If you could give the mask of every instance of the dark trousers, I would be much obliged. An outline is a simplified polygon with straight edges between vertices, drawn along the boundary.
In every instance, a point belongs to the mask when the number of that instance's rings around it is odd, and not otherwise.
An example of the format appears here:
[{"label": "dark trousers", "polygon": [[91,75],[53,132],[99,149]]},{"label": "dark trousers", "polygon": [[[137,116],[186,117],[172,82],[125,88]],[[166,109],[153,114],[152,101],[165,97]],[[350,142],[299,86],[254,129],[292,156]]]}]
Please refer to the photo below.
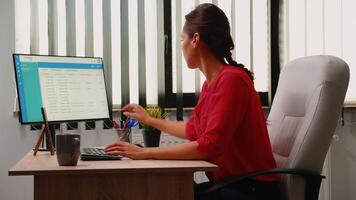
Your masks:
[{"label": "dark trousers", "polygon": [[202,192],[214,185],[214,183],[208,182],[203,183],[199,184],[195,184],[194,193],[195,191],[195,200],[218,200],[216,199],[223,200],[261,200],[259,199],[267,200],[265,199],[272,200],[279,200],[280,193],[279,190],[278,182],[265,182],[249,179],[243,181],[224,187],[216,192],[210,193],[204,193]]}]

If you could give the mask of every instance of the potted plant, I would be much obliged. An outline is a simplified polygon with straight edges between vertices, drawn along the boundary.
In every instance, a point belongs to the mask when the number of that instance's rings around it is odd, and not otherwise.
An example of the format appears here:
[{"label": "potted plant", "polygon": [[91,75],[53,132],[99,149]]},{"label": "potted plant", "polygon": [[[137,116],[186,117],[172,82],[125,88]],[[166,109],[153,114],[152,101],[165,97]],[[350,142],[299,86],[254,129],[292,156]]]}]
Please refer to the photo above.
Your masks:
[{"label": "potted plant", "polygon": [[[143,131],[142,129],[144,143],[146,147],[158,147],[160,143],[160,138],[161,132],[160,130],[146,124],[142,123],[141,124]],[[164,113],[160,107],[147,107],[145,110],[150,117],[163,119],[166,117],[166,113]]]}]

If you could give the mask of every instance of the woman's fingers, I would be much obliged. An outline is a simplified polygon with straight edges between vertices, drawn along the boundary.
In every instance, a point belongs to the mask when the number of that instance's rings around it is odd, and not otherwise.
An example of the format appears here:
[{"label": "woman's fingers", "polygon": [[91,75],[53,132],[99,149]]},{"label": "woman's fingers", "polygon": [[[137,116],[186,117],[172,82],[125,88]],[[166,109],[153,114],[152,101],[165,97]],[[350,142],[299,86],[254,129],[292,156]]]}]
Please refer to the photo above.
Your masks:
[{"label": "woman's fingers", "polygon": [[107,149],[113,147],[119,144],[118,142],[113,142],[115,143],[110,144],[104,148]]},{"label": "woman's fingers", "polygon": [[122,106],[122,110],[129,110],[129,109],[132,105],[133,104],[129,104],[125,105],[123,108]]},{"label": "woman's fingers", "polygon": [[123,114],[128,117],[131,117],[135,118],[133,113],[129,112],[124,112]]},{"label": "woman's fingers", "polygon": [[122,109],[123,111],[127,111],[132,112],[137,106],[137,104],[129,104],[125,105]]},{"label": "woman's fingers", "polygon": [[105,148],[106,151],[110,151],[110,149],[117,147],[124,146],[128,144],[127,142],[121,141],[117,141],[117,142],[110,144]]},{"label": "woman's fingers", "polygon": [[114,151],[106,152],[111,155],[116,155],[127,156],[124,151],[116,150]]},{"label": "woman's fingers", "polygon": [[125,106],[121,109],[124,111],[124,115],[129,117],[136,118],[138,114],[138,112],[137,114],[138,108],[139,106],[135,104],[129,104]]},{"label": "woman's fingers", "polygon": [[125,142],[119,141],[115,143],[111,145],[110,145],[105,149],[106,153],[107,153],[111,155],[120,155],[133,159],[145,159],[144,148],[141,148],[133,144],[132,144]]},{"label": "woman's fingers", "polygon": [[110,155],[120,155],[126,157],[130,157],[130,152],[128,146],[117,146],[113,147],[107,150],[106,153]]},{"label": "woman's fingers", "polygon": [[105,151],[106,150],[115,146],[117,144],[115,143],[111,144],[109,144],[109,145],[105,147]]},{"label": "woman's fingers", "polygon": [[115,146],[105,149],[106,152],[110,152],[119,150],[123,150],[123,147],[121,146]]},{"label": "woman's fingers", "polygon": [[133,159],[145,159],[145,155],[143,154],[144,150],[144,148],[141,148],[133,144],[128,143],[123,141],[118,141],[116,142],[111,144],[106,147],[105,150],[106,153],[112,155],[120,155]]},{"label": "woman's fingers", "polygon": [[128,104],[122,108],[123,112],[124,115],[128,117],[133,118],[141,122],[144,122],[146,118],[147,120],[148,115],[144,109],[144,108],[139,105],[135,104]]}]

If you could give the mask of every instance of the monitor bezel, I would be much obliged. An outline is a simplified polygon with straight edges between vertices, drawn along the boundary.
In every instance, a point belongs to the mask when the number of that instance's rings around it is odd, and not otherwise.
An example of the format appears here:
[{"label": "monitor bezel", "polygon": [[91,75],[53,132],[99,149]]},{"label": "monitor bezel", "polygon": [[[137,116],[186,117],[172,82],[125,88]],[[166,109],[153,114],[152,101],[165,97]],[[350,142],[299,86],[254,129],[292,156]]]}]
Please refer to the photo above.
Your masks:
[{"label": "monitor bezel", "polygon": [[112,119],[112,114],[111,109],[112,111],[112,106],[110,103],[107,89],[108,87],[106,80],[105,72],[105,68],[104,64],[103,59],[102,57],[98,57],[78,56],[72,56],[52,55],[34,54],[14,53],[12,54],[13,58],[13,62],[16,86],[18,104],[19,112],[18,114],[19,118],[19,122],[24,125],[28,125],[43,124],[43,121],[29,122],[24,122],[22,118],[22,114],[21,109],[22,111],[19,95],[19,90],[18,79],[16,71],[16,62],[15,57],[18,56],[30,56],[49,57],[53,57],[74,58],[86,58],[101,59],[103,68],[103,71],[102,69],[105,85],[105,90],[108,108],[109,117],[107,118],[100,118],[84,119],[64,120],[48,121],[48,123],[65,123],[70,122],[91,121],[108,120]]}]

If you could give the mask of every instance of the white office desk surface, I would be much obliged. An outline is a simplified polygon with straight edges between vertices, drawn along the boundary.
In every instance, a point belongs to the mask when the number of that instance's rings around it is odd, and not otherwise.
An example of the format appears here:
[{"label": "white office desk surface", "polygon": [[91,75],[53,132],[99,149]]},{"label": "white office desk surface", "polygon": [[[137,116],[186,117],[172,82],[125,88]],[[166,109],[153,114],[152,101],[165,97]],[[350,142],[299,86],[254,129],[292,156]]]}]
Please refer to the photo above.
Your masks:
[{"label": "white office desk surface", "polygon": [[109,173],[138,173],[142,172],[146,173],[153,172],[177,172],[212,171],[216,171],[217,166],[208,162],[199,160],[133,160],[126,158],[119,160],[83,161],[79,160],[77,166],[59,166],[57,160],[56,155],[51,156],[49,152],[38,152],[36,156],[33,156],[33,151],[28,152],[22,159],[9,170],[9,175],[49,175],[72,174]]}]

